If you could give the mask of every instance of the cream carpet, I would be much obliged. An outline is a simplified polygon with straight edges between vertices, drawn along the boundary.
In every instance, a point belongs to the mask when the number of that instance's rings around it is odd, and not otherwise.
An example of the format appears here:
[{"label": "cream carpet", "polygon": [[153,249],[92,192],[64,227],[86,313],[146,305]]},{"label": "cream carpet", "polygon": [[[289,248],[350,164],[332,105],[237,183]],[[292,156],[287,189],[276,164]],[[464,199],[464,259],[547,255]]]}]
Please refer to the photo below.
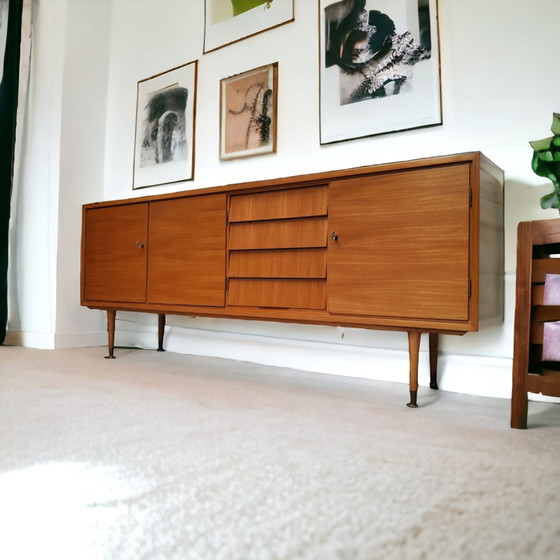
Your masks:
[{"label": "cream carpet", "polygon": [[105,348],[46,351],[2,346],[0,351],[0,557],[4,559],[202,560],[345,559],[351,560],[398,559],[556,559],[560,557],[560,405],[530,402],[529,431],[509,429],[509,401],[420,389],[418,410],[408,409],[406,385],[313,374],[232,361],[117,348],[117,360],[104,360]]}]

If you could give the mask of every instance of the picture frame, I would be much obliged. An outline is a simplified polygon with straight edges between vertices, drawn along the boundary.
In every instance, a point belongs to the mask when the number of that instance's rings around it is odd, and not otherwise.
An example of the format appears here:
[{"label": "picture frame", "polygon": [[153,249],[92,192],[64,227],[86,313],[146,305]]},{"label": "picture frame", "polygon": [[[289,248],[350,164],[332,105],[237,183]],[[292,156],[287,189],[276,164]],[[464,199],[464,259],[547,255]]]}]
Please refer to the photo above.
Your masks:
[{"label": "picture frame", "polygon": [[442,124],[441,91],[437,0],[346,0],[319,0],[319,53],[320,143],[324,144]]},{"label": "picture frame", "polygon": [[225,160],[272,153],[276,153],[278,70],[278,62],[263,66],[220,80],[220,159]]},{"label": "picture frame", "polygon": [[204,45],[203,52],[207,53],[233,43],[289,22],[294,21],[294,0],[205,0],[205,14]]},{"label": "picture frame", "polygon": [[133,190],[153,186],[189,180],[194,178],[196,88],[197,82],[198,61],[193,61],[137,82],[137,95],[133,181]]}]

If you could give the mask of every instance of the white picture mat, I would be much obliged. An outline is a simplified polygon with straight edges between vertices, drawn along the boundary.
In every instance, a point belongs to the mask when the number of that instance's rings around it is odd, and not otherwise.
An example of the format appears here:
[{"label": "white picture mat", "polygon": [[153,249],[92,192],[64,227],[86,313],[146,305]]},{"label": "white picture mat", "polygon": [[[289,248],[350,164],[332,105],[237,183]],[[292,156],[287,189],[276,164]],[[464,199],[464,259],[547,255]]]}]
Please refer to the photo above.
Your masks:
[{"label": "white picture mat", "polygon": [[[328,6],[336,3],[340,0],[320,0],[320,109],[321,143],[328,143],[441,123],[441,105],[437,19],[437,0],[430,0],[431,58],[414,64],[412,78],[398,95],[341,105],[339,98],[339,66],[326,67],[325,58],[325,26],[324,9]],[[397,34],[409,30],[416,41],[420,41],[417,22],[418,0],[367,0],[365,9],[375,9],[388,14],[395,23]],[[408,17],[412,13],[415,17]]]},{"label": "white picture mat", "polygon": [[212,24],[212,0],[205,0],[205,28],[204,49],[205,53],[285,23],[294,19],[294,0],[273,0],[268,9],[265,5],[261,5],[229,19]]}]

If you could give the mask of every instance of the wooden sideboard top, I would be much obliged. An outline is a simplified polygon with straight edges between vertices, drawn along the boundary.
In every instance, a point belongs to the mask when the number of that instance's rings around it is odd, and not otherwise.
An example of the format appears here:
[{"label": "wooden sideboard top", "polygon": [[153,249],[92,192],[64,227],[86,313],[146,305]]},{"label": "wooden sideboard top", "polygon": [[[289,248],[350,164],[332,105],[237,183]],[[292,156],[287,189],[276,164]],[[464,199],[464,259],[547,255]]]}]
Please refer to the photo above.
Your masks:
[{"label": "wooden sideboard top", "polygon": [[471,162],[496,180],[503,182],[504,173],[499,167],[479,151],[473,151],[449,155],[433,156],[410,160],[385,163],[364,166],[283,177],[243,182],[217,186],[200,187],[195,189],[179,191],[171,193],[139,196],[134,196],[130,198],[102,201],[85,204],[83,208],[120,204],[129,204],[139,202],[146,202],[224,192],[231,193],[238,190],[252,190],[277,188],[288,188],[323,183],[344,178],[349,178],[416,168],[423,168],[448,164]]}]

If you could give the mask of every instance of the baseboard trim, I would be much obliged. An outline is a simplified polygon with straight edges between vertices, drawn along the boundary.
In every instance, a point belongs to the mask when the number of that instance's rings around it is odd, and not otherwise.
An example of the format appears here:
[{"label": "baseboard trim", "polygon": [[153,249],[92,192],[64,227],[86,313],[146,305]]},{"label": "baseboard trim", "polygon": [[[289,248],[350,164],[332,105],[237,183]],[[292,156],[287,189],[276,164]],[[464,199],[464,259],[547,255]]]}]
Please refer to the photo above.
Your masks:
[{"label": "baseboard trim", "polygon": [[4,344],[14,346],[20,346],[41,349],[55,349],[55,338],[53,334],[49,333],[41,333],[26,331],[19,331],[9,330],[6,335]]},{"label": "baseboard trim", "polygon": [[[193,329],[182,326],[167,326],[164,347],[171,352],[229,359],[279,367],[285,367],[312,372],[408,384],[408,354],[406,350],[360,346],[332,341],[322,342],[252,334],[201,329]],[[495,357],[440,354],[438,368],[439,386],[442,390],[478,396],[511,399],[511,383],[512,359]],[[4,345],[44,349],[107,346],[107,332],[70,335],[59,335],[9,330]],[[157,325],[155,320],[150,323],[136,321],[137,317],[131,315],[118,322],[115,338],[116,346],[135,347],[145,349],[155,349],[157,338]],[[428,387],[430,378],[428,351],[420,349],[419,381],[420,387]],[[560,398],[529,394],[529,400],[560,403]]]},{"label": "baseboard trim", "polygon": [[96,333],[65,335],[61,335],[50,333],[41,333],[26,331],[19,331],[9,330],[6,335],[4,344],[11,346],[20,346],[41,349],[59,349],[94,346],[101,346],[107,344],[107,333]]},{"label": "baseboard trim", "polygon": [[[198,329],[171,326],[166,329],[165,348],[171,352],[222,358],[321,373],[409,384],[409,353],[402,349],[387,349],[354,345],[343,343],[323,342]],[[473,395],[500,398],[511,398],[511,377],[512,359],[504,358],[439,354],[439,387],[443,390]],[[116,346],[147,348],[155,348],[157,337],[157,325],[124,320],[118,323],[115,339]],[[428,351],[424,349],[420,351],[419,381],[420,387],[428,387],[430,379]]]}]

